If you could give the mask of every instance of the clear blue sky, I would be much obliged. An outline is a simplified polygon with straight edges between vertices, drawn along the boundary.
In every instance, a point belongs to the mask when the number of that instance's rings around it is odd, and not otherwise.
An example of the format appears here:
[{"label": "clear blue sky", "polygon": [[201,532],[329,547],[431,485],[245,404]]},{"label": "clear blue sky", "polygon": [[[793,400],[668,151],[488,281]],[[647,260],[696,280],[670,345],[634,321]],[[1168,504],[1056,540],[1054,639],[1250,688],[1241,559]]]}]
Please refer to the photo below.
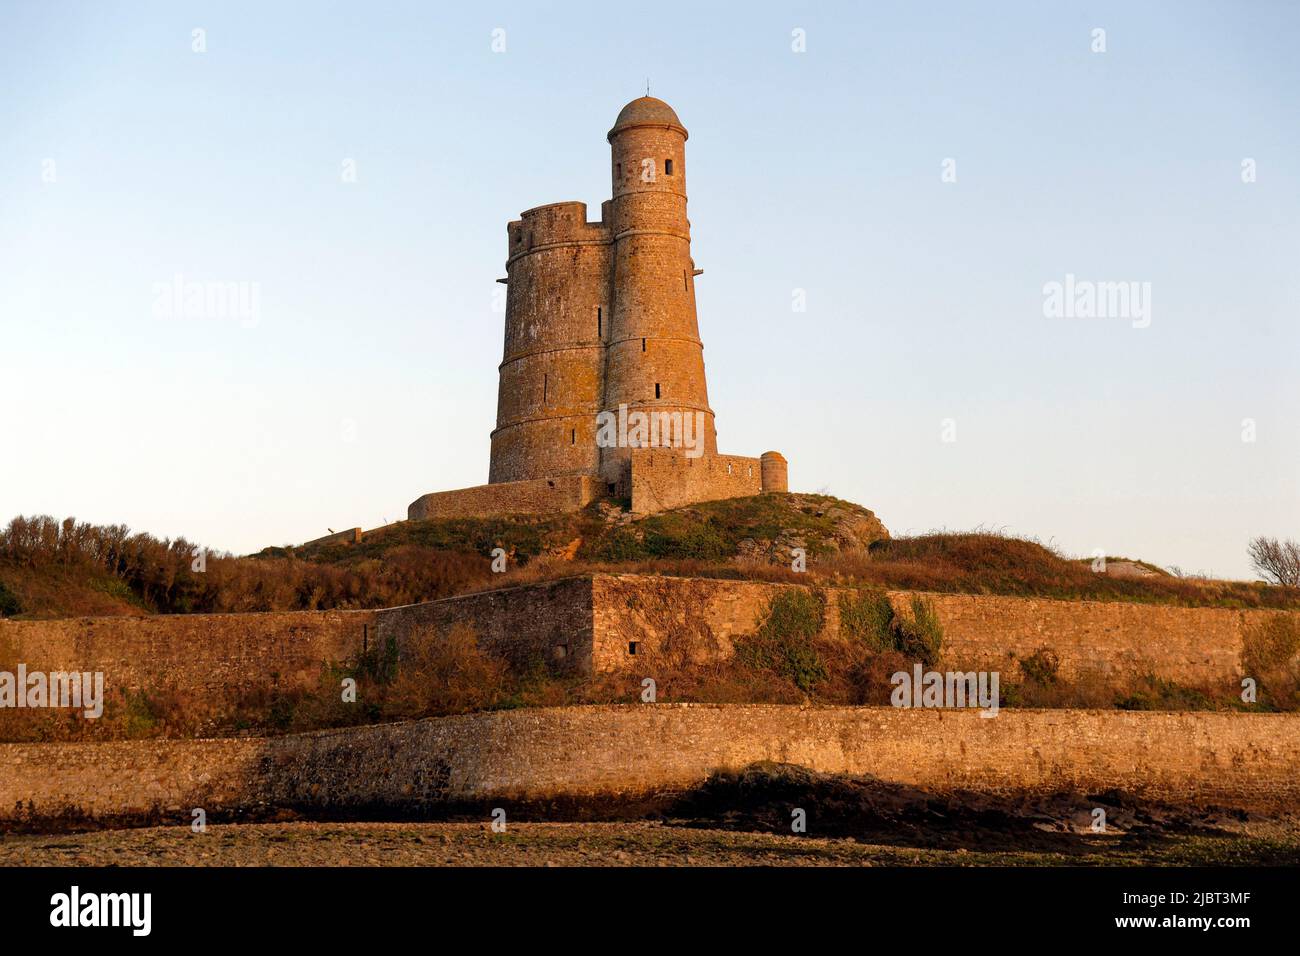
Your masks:
[{"label": "clear blue sky", "polygon": [[[595,216],[609,189],[607,131],[620,107],[650,84],[691,130],[688,157],[700,320],[722,450],[737,454],[784,451],[795,490],[823,490],[871,506],[895,533],[996,526],[1086,555],[1097,549],[1234,577],[1250,576],[1244,546],[1255,533],[1300,536],[1300,70],[1300,7],[1287,3],[749,3],[730,12],[703,3],[573,4],[2,2],[0,6],[0,514],[69,514],[242,552],[398,518],[418,494],[485,482],[504,321],[491,305],[506,253],[506,222],[531,205],[581,199]],[[1043,285],[1065,278],[1151,283],[1151,323],[1043,316]],[[184,279],[258,283],[258,321],[155,316],[154,285]],[[1091,52],[1093,28],[1106,30],[1106,53]],[[205,29],[207,53],[192,52],[192,29]],[[806,289],[807,312],[792,312],[792,290]],[[791,51],[793,29],[806,30],[807,52]],[[506,52],[492,52],[493,29],[505,29]],[[946,158],[956,160],[957,182],[940,179]],[[1245,158],[1255,160],[1257,181],[1241,182]],[[955,421],[956,442],[941,441],[944,419]],[[344,160],[356,161],[356,183],[341,179]]]}]

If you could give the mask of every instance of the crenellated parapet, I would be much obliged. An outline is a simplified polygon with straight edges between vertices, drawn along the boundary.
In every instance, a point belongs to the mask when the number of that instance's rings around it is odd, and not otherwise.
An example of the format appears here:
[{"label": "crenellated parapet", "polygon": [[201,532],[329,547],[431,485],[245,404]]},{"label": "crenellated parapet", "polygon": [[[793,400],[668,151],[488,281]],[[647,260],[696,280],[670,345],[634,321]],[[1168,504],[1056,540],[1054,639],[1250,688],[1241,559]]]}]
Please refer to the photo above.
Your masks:
[{"label": "crenellated parapet", "polygon": [[612,238],[610,226],[605,221],[588,222],[586,216],[586,203],[570,201],[538,206],[523,212],[520,219],[508,223],[508,254],[507,267],[518,258],[557,246],[606,245]]}]

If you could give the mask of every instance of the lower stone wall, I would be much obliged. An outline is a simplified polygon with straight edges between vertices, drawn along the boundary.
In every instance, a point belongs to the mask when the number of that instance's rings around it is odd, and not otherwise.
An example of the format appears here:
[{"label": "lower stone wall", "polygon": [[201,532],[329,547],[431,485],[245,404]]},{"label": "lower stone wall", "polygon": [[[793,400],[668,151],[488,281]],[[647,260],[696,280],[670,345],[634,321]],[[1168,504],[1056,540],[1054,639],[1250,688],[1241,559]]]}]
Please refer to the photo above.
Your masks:
[{"label": "lower stone wall", "polygon": [[694,458],[687,457],[681,450],[670,448],[637,448],[630,451],[631,512],[638,514],[650,514],[697,502],[753,496],[761,493],[761,467],[759,458],[724,455],[704,455]]},{"label": "lower stone wall", "polygon": [[420,815],[446,803],[490,801],[503,805],[565,797],[632,797],[685,790],[717,770],[739,769],[758,761],[785,762],[828,773],[863,774],[940,793],[962,791],[1002,794],[1119,790],[1141,798],[1177,804],[1215,804],[1253,810],[1296,812],[1300,797],[1300,715],[1005,710],[991,720],[971,711],[665,704],[510,711],[264,739],[160,740],[98,744],[0,744],[0,822],[162,815],[187,826],[195,806],[213,814],[283,807],[339,815],[360,809],[389,808]]},{"label": "lower stone wall", "polygon": [[419,520],[519,514],[549,514],[579,510],[600,496],[601,485],[598,479],[587,475],[570,475],[552,478],[490,484],[455,490],[427,494],[415,500],[408,508],[408,520]]}]

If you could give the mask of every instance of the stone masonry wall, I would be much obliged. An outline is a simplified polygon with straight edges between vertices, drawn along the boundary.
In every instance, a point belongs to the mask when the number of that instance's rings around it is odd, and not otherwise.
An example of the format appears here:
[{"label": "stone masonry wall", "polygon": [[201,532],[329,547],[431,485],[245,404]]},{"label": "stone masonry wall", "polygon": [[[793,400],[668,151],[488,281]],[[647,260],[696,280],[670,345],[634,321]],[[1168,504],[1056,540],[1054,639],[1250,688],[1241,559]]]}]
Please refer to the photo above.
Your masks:
[{"label": "stone masonry wall", "polygon": [[601,456],[596,443],[596,417],[604,397],[605,345],[611,321],[611,236],[607,223],[587,223],[585,203],[566,202],[530,209],[508,227],[507,296],[503,360],[500,365],[497,424],[491,436],[489,483],[509,482],[571,474],[597,474]]},{"label": "stone masonry wall", "polygon": [[567,475],[550,478],[497,483],[450,491],[430,493],[415,500],[408,508],[408,520],[419,520],[515,514],[548,514],[580,510],[599,496],[600,483],[588,475]]},{"label": "stone masonry wall", "polygon": [[541,659],[559,671],[590,672],[591,652],[592,584],[590,577],[576,577],[541,584],[520,586],[385,610],[377,613],[379,639],[385,642],[393,638],[400,652],[405,650],[412,634],[424,628],[442,636],[458,624],[472,628],[478,637],[479,646],[522,666]]},{"label": "stone masonry wall", "polygon": [[162,816],[188,827],[193,806],[217,813],[284,807],[327,815],[381,807],[420,815],[449,802],[526,803],[513,817],[528,820],[526,802],[563,796],[618,798],[670,794],[697,785],[712,772],[775,760],[829,773],[863,774],[936,792],[969,791],[1007,795],[1057,791],[1124,791],[1137,797],[1186,805],[1214,804],[1263,811],[1294,811],[1300,798],[1300,715],[1015,710],[985,720],[975,711],[659,704],[508,711],[262,739],[129,741],[100,744],[0,744],[0,822],[64,818]]},{"label": "stone masonry wall", "polygon": [[[1006,669],[1012,656],[1023,658],[1046,646],[1058,656],[1062,676],[1075,676],[1088,671],[1125,675],[1156,674],[1166,679],[1197,686],[1229,680],[1236,683],[1241,675],[1240,658],[1245,630],[1275,614],[1291,612],[1165,606],[1116,602],[1068,601],[979,595],[930,594],[945,630],[945,659],[972,669]],[[906,613],[911,595],[896,592],[890,596],[897,609]]]},{"label": "stone masonry wall", "polygon": [[669,448],[638,448],[631,450],[631,511],[637,514],[649,514],[696,502],[753,496],[761,492],[761,467],[759,458],[725,455],[704,455],[694,458],[687,457],[681,450]]},{"label": "stone masonry wall", "polygon": [[[519,662],[540,657],[565,671],[614,671],[643,667],[659,658],[679,664],[729,658],[736,637],[754,633],[771,598],[792,585],[715,579],[601,574],[480,593],[388,610],[110,617],[0,623],[0,667],[25,663],[30,670],[103,670],[109,692],[167,687],[204,693],[214,700],[250,686],[314,687],[322,666],[354,659],[364,644],[395,637],[401,650],[414,629],[425,624],[442,634],[458,623],[473,627],[484,646]],[[1275,612],[1016,598],[987,595],[928,594],[944,627],[944,666],[1015,673],[1017,660],[1046,647],[1058,656],[1064,678],[1092,671],[1121,676],[1155,675],[1191,686],[1205,687],[1239,680],[1243,633]],[[827,589],[825,635],[839,637],[839,594],[856,592]],[[889,596],[900,613],[909,613],[910,592],[894,592]]]},{"label": "stone masonry wall", "polygon": [[354,661],[363,649],[382,649],[391,637],[399,654],[407,654],[410,637],[424,627],[441,636],[457,624],[472,626],[482,647],[522,665],[540,657],[558,671],[591,671],[591,579],[577,578],[473,594],[423,604],[380,610],[78,618],[42,621],[0,621],[0,669],[14,672],[20,662],[30,671],[102,671],[106,695],[165,690],[195,696],[214,712],[222,711],[258,689],[315,690],[324,667]]},{"label": "stone masonry wall", "polygon": [[359,526],[341,532],[337,532],[304,542],[302,547],[327,546],[338,544],[353,544],[362,542],[365,533]]},{"label": "stone masonry wall", "polygon": [[[1091,671],[1113,676],[1141,677],[1149,673],[1194,687],[1238,681],[1244,631],[1273,614],[1293,612],[1179,607],[1128,603],[1066,601],[999,596],[930,593],[922,596],[931,601],[944,628],[943,663],[949,667],[1016,672],[1016,661],[1046,647],[1059,657],[1061,676],[1069,678]],[[755,632],[772,597],[793,585],[728,580],[599,574],[593,584],[593,668],[598,671],[623,670],[661,654],[674,661],[703,661],[731,656],[733,638]],[[825,636],[839,637],[839,597],[857,591],[819,588],[826,598]],[[890,592],[889,597],[898,612],[909,615],[912,592]]]},{"label": "stone masonry wall", "polygon": [[22,661],[30,671],[102,671],[107,693],[168,687],[218,698],[234,694],[241,688],[277,683],[281,687],[315,686],[324,662],[339,662],[355,656],[368,636],[374,639],[376,612],[361,610],[80,618],[34,621],[0,621],[0,666],[9,670]]}]

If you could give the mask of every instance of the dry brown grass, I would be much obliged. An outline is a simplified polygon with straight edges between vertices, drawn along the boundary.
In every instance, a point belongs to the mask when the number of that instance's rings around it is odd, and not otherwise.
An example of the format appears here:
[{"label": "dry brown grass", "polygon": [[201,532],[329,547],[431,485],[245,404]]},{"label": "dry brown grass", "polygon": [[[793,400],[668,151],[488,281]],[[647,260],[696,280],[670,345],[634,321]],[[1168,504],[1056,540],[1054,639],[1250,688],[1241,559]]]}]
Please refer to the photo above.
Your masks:
[{"label": "dry brown grass", "polygon": [[1300,608],[1300,590],[1250,582],[1179,578],[1168,574],[1134,579],[1094,573],[1088,563],[1067,558],[1037,542],[984,532],[966,533],[939,533],[879,542],[866,551],[832,553],[809,563],[809,572],[816,581],[854,586],[872,585],[888,589],[1046,597],[1069,600],[1090,600],[1249,608]]},{"label": "dry brown grass", "polygon": [[[359,544],[299,549],[269,549],[252,558],[209,554],[203,574],[190,568],[197,547],[183,539],[161,540],[117,526],[95,526],[43,517],[14,520],[0,535],[0,584],[16,599],[0,601],[0,613],[55,617],[91,614],[171,613],[386,607],[593,572],[656,574],[895,589],[1221,607],[1300,609],[1300,589],[1250,582],[1231,582],[1163,575],[1128,579],[1093,573],[1088,563],[1068,558],[1039,543],[986,532],[940,533],[875,542],[869,550],[839,550],[828,518],[796,496],[761,496],[671,512],[629,525],[608,524],[591,511],[543,518],[493,518],[401,523]],[[742,542],[770,543],[785,526],[807,539],[807,573],[796,573],[786,564],[740,557]],[[506,574],[491,573],[491,551],[500,546],[510,555]]]},{"label": "dry brown grass", "polygon": [[1242,661],[1244,674],[1257,680],[1261,701],[1278,710],[1300,710],[1300,623],[1293,618],[1282,615],[1274,615],[1259,623],[1245,634]]}]

